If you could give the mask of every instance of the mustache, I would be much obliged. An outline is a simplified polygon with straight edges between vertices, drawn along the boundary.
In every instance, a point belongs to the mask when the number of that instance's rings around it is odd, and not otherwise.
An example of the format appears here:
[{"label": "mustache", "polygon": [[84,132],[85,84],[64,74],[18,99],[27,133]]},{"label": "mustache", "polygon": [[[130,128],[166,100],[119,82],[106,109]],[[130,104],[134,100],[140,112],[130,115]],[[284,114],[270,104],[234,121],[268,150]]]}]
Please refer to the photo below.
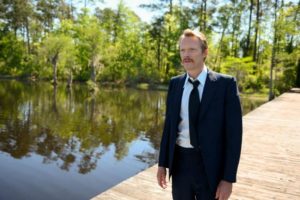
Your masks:
[{"label": "mustache", "polygon": [[188,62],[193,61],[191,62],[195,61],[189,57],[186,57],[181,60],[184,62]]}]

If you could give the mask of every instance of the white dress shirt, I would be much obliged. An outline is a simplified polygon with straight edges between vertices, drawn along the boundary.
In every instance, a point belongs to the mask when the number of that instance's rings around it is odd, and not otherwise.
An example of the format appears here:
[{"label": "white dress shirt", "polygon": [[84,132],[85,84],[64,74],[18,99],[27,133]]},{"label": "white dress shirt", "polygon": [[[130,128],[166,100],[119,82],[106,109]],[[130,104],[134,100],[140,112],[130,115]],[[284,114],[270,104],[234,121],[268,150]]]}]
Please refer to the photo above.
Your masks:
[{"label": "white dress shirt", "polygon": [[[186,78],[183,88],[184,88],[182,97],[181,102],[181,106],[180,113],[181,121],[179,122],[178,129],[179,130],[178,135],[176,142],[176,144],[182,147],[187,148],[193,148],[193,147],[190,143],[189,122],[189,111],[188,113],[189,97],[191,92],[193,88],[193,86],[188,80],[190,77],[193,81],[194,79],[188,75],[188,72]],[[205,83],[207,76],[207,67],[204,65],[202,72],[198,75],[197,79],[200,83],[198,87],[200,102],[201,100]]]}]

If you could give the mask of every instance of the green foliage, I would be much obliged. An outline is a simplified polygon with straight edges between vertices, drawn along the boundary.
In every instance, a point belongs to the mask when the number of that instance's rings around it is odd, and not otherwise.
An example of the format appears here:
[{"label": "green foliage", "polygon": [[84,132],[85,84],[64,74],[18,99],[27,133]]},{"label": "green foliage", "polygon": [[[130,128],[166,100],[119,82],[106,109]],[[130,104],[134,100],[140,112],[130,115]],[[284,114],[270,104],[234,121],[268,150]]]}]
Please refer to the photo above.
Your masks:
[{"label": "green foliage", "polygon": [[[219,72],[229,73],[238,79],[241,91],[248,92],[266,91],[270,81],[274,81],[274,89],[278,94],[294,86],[300,80],[299,69],[299,29],[300,13],[299,6],[294,2],[280,2],[275,10],[274,2],[268,1],[263,1],[258,4],[247,1],[229,1],[223,4],[216,1],[189,1],[188,5],[181,1],[177,3],[173,1],[158,1],[142,7],[161,12],[149,23],[145,23],[130,9],[125,5],[124,1],[120,1],[116,9],[106,8],[102,9],[96,8],[94,14],[88,10],[93,4],[87,4],[79,12],[67,1],[49,1],[17,0],[15,1],[1,1],[0,6],[0,74],[5,75],[45,78],[72,79],[83,81],[87,80],[129,85],[140,83],[156,84],[165,83],[173,76],[184,72],[180,62],[177,44],[180,35],[184,29],[189,28],[200,30],[205,33],[209,43],[209,54],[206,62],[210,68]],[[269,79],[271,67],[274,75],[273,79]]]},{"label": "green foliage", "polygon": [[3,74],[7,75],[18,76],[22,74],[22,63],[25,56],[25,51],[24,46],[22,41],[18,40],[14,34],[10,32],[6,32],[5,34],[0,33],[0,73]]},{"label": "green foliage", "polygon": [[251,57],[239,58],[231,57],[227,57],[223,63],[222,62],[221,71],[223,73],[229,74],[235,77],[236,77],[237,81],[239,85],[239,90],[242,92],[250,92],[259,91],[263,86],[262,81],[262,77],[253,69],[256,67],[255,62],[253,62]]},{"label": "green foliage", "polygon": [[299,58],[299,54],[300,52],[299,50],[290,54],[283,52],[278,55],[278,63],[275,69],[275,87],[277,91],[278,95],[279,94],[290,89],[290,87],[296,83],[297,69],[297,65],[299,61],[294,58]]},{"label": "green foliage", "polygon": [[[105,36],[100,28],[97,18],[89,15],[87,10],[83,10],[83,13],[80,14],[78,19],[74,26],[75,35],[74,35],[76,43],[77,55],[78,61],[80,66],[82,67],[80,71],[85,74],[89,73],[91,74],[90,78],[94,81],[95,77],[97,74],[101,66],[102,52],[104,48],[103,42]],[[83,78],[85,77],[80,77]]]},{"label": "green foliage", "polygon": [[[72,68],[75,64],[74,63],[75,57],[74,50],[74,46],[71,38],[65,35],[61,34],[50,34],[46,37],[42,43],[41,47],[39,49],[39,54],[40,62],[45,68],[46,66],[45,72],[50,72],[49,68],[53,68],[54,71],[55,69],[56,67],[59,74],[63,74],[64,70],[69,69],[67,68],[72,69]],[[52,75],[55,76],[57,75],[53,75],[54,72],[52,70]],[[53,77],[54,80],[57,77]]]}]

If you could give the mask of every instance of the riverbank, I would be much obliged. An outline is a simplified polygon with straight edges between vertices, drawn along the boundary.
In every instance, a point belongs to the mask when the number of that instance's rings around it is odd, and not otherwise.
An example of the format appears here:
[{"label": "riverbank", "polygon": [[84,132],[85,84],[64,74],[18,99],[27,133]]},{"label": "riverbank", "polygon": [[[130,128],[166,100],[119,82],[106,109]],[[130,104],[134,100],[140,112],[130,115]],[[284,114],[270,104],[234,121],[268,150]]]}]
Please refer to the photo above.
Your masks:
[{"label": "riverbank", "polygon": [[[89,87],[91,91],[95,91],[95,86],[99,87],[118,88],[124,88],[124,87],[128,88],[132,88],[140,90],[156,90],[167,91],[168,89],[168,83],[127,83],[107,82],[96,82],[96,85],[92,84],[91,83],[90,85],[91,81],[73,81],[73,84],[85,84]],[[35,79],[34,77],[30,78],[26,78],[9,76],[2,76],[4,75],[0,76],[0,81],[3,80],[15,80],[23,82],[37,83],[42,82],[47,82],[51,83],[51,81],[47,79]],[[268,91],[259,91],[257,92],[245,93],[241,93],[241,96],[246,98],[251,96],[251,98],[260,99],[266,99],[268,95]],[[66,86],[67,88],[67,81],[60,81],[59,80],[58,85],[62,84]]]}]

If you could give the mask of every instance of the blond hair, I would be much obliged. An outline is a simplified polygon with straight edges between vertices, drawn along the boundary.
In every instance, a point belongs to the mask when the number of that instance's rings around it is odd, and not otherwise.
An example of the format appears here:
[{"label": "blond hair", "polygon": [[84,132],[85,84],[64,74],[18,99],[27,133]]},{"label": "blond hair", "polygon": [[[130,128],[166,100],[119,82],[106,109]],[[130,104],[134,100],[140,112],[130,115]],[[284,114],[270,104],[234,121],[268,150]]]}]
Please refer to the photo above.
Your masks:
[{"label": "blond hair", "polygon": [[183,38],[188,37],[194,37],[198,38],[198,39],[200,42],[200,47],[202,50],[203,53],[207,48],[208,50],[208,46],[206,38],[204,34],[200,32],[194,31],[190,29],[186,29],[182,32],[184,33],[180,36],[178,43],[180,48],[180,42],[181,42]]}]

